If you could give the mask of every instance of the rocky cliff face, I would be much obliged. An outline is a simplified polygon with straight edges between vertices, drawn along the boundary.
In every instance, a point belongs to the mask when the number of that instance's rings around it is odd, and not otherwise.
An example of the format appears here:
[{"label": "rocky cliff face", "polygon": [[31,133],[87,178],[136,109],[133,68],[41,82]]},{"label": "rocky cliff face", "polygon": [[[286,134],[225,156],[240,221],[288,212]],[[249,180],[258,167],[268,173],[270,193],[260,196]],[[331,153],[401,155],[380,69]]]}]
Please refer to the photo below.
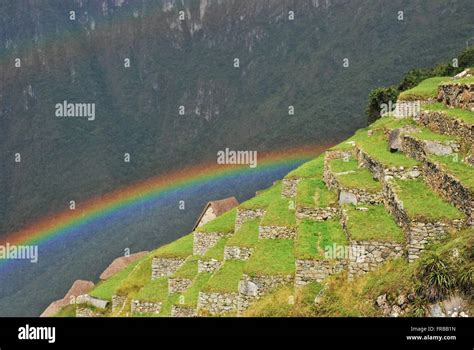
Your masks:
[{"label": "rocky cliff face", "polygon": [[[470,1],[452,1],[448,4],[398,1],[372,4],[363,1],[223,0],[149,0],[45,1],[41,3],[31,0],[18,2],[0,1],[0,161],[2,165],[0,180],[0,233],[10,232],[43,215],[61,209],[72,197],[79,201],[175,167],[215,157],[216,151],[226,147],[260,150],[339,140],[364,124],[363,110],[368,90],[375,85],[397,81],[406,69],[449,58],[462,47],[472,31],[469,18],[473,5]],[[95,121],[61,120],[55,117],[55,104],[65,100],[78,103],[96,103]],[[130,152],[132,163],[124,164],[123,155]],[[13,162],[15,153],[21,153],[22,163]],[[397,21],[397,12],[404,10],[404,21]],[[288,115],[288,106],[294,106],[295,115]],[[344,58],[349,58],[349,67],[342,66]],[[239,61],[239,69],[234,66],[236,57]],[[442,45],[444,57],[438,57]],[[22,67],[15,67],[17,57]]]}]

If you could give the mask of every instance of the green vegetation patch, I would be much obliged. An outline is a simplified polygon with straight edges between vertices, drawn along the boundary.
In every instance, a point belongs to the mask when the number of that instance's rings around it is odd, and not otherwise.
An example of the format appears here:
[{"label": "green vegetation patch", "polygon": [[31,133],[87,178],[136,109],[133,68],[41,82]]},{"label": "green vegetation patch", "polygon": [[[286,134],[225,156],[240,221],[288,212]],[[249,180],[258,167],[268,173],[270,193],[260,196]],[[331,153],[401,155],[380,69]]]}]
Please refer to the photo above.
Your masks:
[{"label": "green vegetation patch", "polygon": [[252,276],[261,275],[288,275],[293,274],[295,269],[294,246],[293,240],[269,239],[264,239],[259,241],[252,255],[245,266],[245,273],[246,273]]},{"label": "green vegetation patch", "polygon": [[458,79],[454,79],[443,83],[443,85],[463,84],[473,84],[474,82],[474,76],[469,76],[471,77],[465,77]]},{"label": "green vegetation patch", "polygon": [[239,208],[246,209],[266,208],[275,200],[281,198],[281,182],[279,182],[269,188],[257,193],[257,195],[249,200],[244,202],[245,203],[240,204]]},{"label": "green vegetation patch", "polygon": [[245,263],[244,261],[232,260],[227,260],[220,269],[215,272],[204,287],[202,291],[211,292],[228,293],[237,292],[240,280],[242,276]]},{"label": "green vegetation patch", "polygon": [[155,257],[165,258],[186,257],[192,255],[193,249],[193,235],[192,233],[159,248],[151,253]]},{"label": "green vegetation patch", "polygon": [[337,178],[341,185],[347,188],[354,189],[363,189],[373,193],[382,191],[382,187],[380,182],[374,179],[372,173],[368,169],[364,168],[359,168],[357,160],[351,157],[347,159],[336,159],[331,161],[329,166],[333,173],[346,173],[344,174],[337,175]]},{"label": "green vegetation patch", "polygon": [[199,257],[195,256],[190,256],[184,263],[173,275],[174,278],[192,279],[197,275],[198,271],[198,263]]},{"label": "green vegetation patch", "polygon": [[116,289],[116,293],[122,295],[129,295],[130,293],[137,292],[141,288],[151,279],[152,271],[151,264],[152,266],[152,256],[148,255],[145,259],[141,260],[125,278],[119,284]]},{"label": "green vegetation patch", "polygon": [[432,221],[445,220],[462,219],[464,215],[460,211],[450,204],[442,199],[439,195],[434,192],[421,180],[395,180],[396,190],[398,197],[402,202],[405,210],[411,219]]},{"label": "green vegetation patch", "polygon": [[411,118],[395,118],[391,116],[384,116],[379,119],[370,125],[369,127],[374,130],[379,129],[386,129],[391,130],[404,127],[405,126],[412,125],[416,125],[416,122]]},{"label": "green vegetation patch", "polygon": [[331,250],[335,247],[344,247],[348,245],[347,238],[340,223],[335,220],[329,220],[321,222],[318,222],[310,220],[304,220],[298,225],[297,238],[295,244],[295,256],[299,259],[324,259],[328,257],[325,253],[326,251]]},{"label": "green vegetation patch", "polygon": [[243,223],[239,230],[232,236],[227,240],[227,246],[235,246],[252,248],[256,245],[258,241],[259,231],[259,227],[260,219],[255,219],[253,220],[249,220]]},{"label": "green vegetation patch", "polygon": [[233,232],[235,224],[236,212],[236,208],[235,208],[228,211],[197,229],[198,232],[218,232],[229,233]]},{"label": "green vegetation patch", "polygon": [[123,280],[129,275],[132,270],[136,267],[140,260],[139,260],[132,263],[108,279],[104,281],[102,281],[94,287],[89,294],[94,297],[105,300],[111,300],[113,295],[116,294],[116,290]]},{"label": "green vegetation patch", "polygon": [[279,198],[269,205],[263,218],[261,224],[263,226],[279,226],[292,227],[296,226],[295,212],[294,209],[290,209],[291,204],[291,200]]},{"label": "green vegetation patch", "polygon": [[453,118],[459,119],[469,124],[474,124],[474,112],[465,109],[457,108],[450,108],[446,106],[442,103],[432,103],[423,105],[423,109],[429,111],[437,111],[442,112],[449,116]]},{"label": "green vegetation patch", "polygon": [[168,297],[168,278],[162,277],[154,280],[150,280],[135,296],[134,299],[137,300],[153,302],[161,302],[165,301]]},{"label": "green vegetation patch", "polygon": [[442,142],[447,141],[458,141],[458,138],[449,135],[439,134],[432,131],[428,128],[422,127],[424,128],[418,128],[418,130],[413,133],[408,134],[410,135],[421,140],[432,141],[438,141]]},{"label": "green vegetation patch", "polygon": [[[198,297],[199,293],[204,287],[208,282],[212,275],[211,273],[199,273],[195,278],[191,286],[182,294],[183,298],[183,302],[182,306],[192,307],[196,307],[198,302]],[[175,304],[177,304],[179,300],[179,297],[178,300]]]},{"label": "green vegetation patch", "polygon": [[226,245],[227,239],[228,238],[220,238],[214,246],[208,249],[202,258],[205,260],[215,260],[222,261],[224,258],[224,250]]},{"label": "green vegetation patch", "polygon": [[402,243],[405,239],[403,231],[396,223],[392,216],[387,212],[383,205],[369,205],[358,208],[363,208],[368,210],[357,210],[355,206],[346,206],[347,216],[347,227],[352,239],[360,241],[370,240],[379,241],[385,241]]},{"label": "green vegetation patch", "polygon": [[447,156],[438,156],[432,155],[428,158],[440,164],[444,171],[451,174],[461,182],[465,186],[471,191],[474,192],[474,178],[473,174],[474,170],[471,166],[461,161],[459,154],[457,157],[453,155]]},{"label": "green vegetation patch", "polygon": [[296,203],[297,206],[306,207],[327,207],[334,206],[337,202],[337,197],[336,193],[328,190],[324,182],[320,179],[302,179],[298,184],[297,188]]},{"label": "green vegetation patch", "polygon": [[389,151],[388,147],[388,143],[384,136],[380,131],[375,131],[373,135],[369,137],[365,132],[365,136],[359,135],[357,141],[357,145],[365,152],[375,159],[383,164],[387,167],[412,167],[420,164],[413,159],[409,158],[401,153],[395,152],[393,153]]},{"label": "green vegetation patch", "polygon": [[439,85],[444,82],[449,81],[450,77],[433,77],[424,80],[419,84],[417,86],[405,91],[401,92],[399,96],[399,100],[424,100],[429,98],[433,98],[437,97],[438,89]]},{"label": "green vegetation patch", "polygon": [[323,173],[324,163],[324,156],[323,154],[312,160],[305,163],[296,169],[287,174],[284,178],[321,178]]}]

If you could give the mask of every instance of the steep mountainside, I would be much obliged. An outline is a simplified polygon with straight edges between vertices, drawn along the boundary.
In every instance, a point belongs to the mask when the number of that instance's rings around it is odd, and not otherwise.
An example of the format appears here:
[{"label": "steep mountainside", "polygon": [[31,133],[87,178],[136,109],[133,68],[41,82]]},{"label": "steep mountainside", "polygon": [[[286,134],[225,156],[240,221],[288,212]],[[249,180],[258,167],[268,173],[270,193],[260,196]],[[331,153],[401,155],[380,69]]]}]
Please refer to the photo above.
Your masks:
[{"label": "steep mountainside", "polygon": [[[216,151],[226,148],[265,150],[305,144],[318,144],[342,139],[365,123],[362,113],[368,90],[375,85],[393,83],[410,67],[429,65],[441,59],[451,59],[472,35],[473,2],[468,0],[426,1],[282,0],[263,1],[257,0],[92,0],[0,1],[0,164],[0,234],[15,231],[35,219],[64,208],[72,197],[78,202],[165,171],[202,160],[215,159]],[[97,104],[95,121],[60,119],[55,117],[55,104],[65,101]],[[131,153],[131,163],[123,163],[124,153]],[[16,153],[21,153],[22,164],[14,163]],[[289,105],[295,107],[295,116],[288,115]],[[240,59],[240,68],[234,68],[234,58]],[[342,66],[344,58],[349,58],[349,67]],[[21,67],[15,69],[16,58],[20,59]],[[130,68],[123,67],[126,59],[130,59]],[[289,11],[294,11],[295,19],[290,21]],[[179,115],[179,106],[184,106],[184,115]],[[438,56],[442,45],[443,58]]]},{"label": "steep mountainside", "polygon": [[[429,79],[402,94],[397,102],[398,108],[311,161],[294,170],[273,186],[180,239],[155,250],[77,298],[74,303],[64,308],[58,315],[97,316],[175,316],[179,317],[216,315],[239,316],[415,316],[433,315],[466,316],[473,313],[474,235],[474,185],[473,180],[474,80],[472,67],[463,78],[438,77]],[[420,103],[421,110],[407,115],[402,108]]]}]

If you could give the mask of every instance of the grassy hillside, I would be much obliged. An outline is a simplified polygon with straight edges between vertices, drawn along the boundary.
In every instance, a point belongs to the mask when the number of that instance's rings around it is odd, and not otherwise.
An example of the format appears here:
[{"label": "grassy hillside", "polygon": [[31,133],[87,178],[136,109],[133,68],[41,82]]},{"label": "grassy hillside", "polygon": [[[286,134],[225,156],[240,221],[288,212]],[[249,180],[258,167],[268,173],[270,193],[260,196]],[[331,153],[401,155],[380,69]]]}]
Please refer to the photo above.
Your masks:
[{"label": "grassy hillside", "polygon": [[[136,301],[161,306],[158,316],[180,316],[179,310],[186,309],[195,315],[259,316],[424,316],[429,314],[432,305],[455,295],[464,300],[463,312],[473,315],[474,231],[471,220],[472,202],[460,202],[458,196],[473,196],[471,180],[474,170],[467,160],[473,141],[462,140],[469,145],[460,150],[454,168],[439,160],[441,179],[453,176],[454,188],[449,183],[432,181],[430,163],[441,157],[426,157],[422,161],[413,159],[413,152],[406,152],[404,141],[399,151],[388,151],[389,131],[408,125],[415,129],[408,134],[430,142],[451,142],[460,124],[442,134],[433,124],[423,125],[417,119],[384,117],[318,157],[304,164],[268,189],[261,191],[253,198],[204,225],[195,232],[158,249],[95,287],[90,295],[107,300],[118,294],[125,300],[120,310],[105,309],[106,316],[156,316],[155,314],[133,312],[129,305]],[[152,262],[154,258],[171,268],[179,260],[179,266],[166,272],[166,276],[151,278]],[[472,112],[455,107],[444,118],[462,118]],[[357,203],[343,202],[342,191],[352,193]],[[171,290],[171,284],[184,280],[187,284],[182,291]],[[259,211],[260,215],[249,218],[236,227],[244,212],[253,215]],[[422,83],[412,91],[421,91],[433,83],[431,79]],[[193,249],[197,245],[207,245],[205,253],[197,255]],[[335,210],[332,218],[320,217],[319,211]],[[217,235],[213,242],[201,241],[201,236]],[[384,203],[364,196],[382,194]],[[304,217],[296,215],[302,207],[311,211]],[[337,178],[339,185],[327,186],[331,178]],[[285,190],[290,184],[297,190],[292,195]],[[389,174],[380,179],[379,167]],[[443,78],[438,84],[457,83]],[[70,306],[58,315],[71,313]],[[213,265],[209,271],[203,268],[207,264]],[[429,106],[423,113],[433,113]]]}]

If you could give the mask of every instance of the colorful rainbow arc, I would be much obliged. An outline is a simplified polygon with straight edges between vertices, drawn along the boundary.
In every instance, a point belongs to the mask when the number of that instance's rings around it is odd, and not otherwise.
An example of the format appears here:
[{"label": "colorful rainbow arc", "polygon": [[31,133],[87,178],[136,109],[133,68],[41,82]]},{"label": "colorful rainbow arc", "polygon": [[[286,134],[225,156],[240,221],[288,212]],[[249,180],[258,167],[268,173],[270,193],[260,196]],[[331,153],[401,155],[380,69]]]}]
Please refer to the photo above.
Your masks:
[{"label": "colorful rainbow arc", "polygon": [[[247,166],[218,165],[214,163],[206,163],[201,165],[187,168],[146,180],[80,204],[78,209],[73,211],[69,210],[49,216],[24,229],[0,238],[0,245],[25,245],[40,244],[66,234],[72,229],[77,229],[90,223],[113,214],[122,209],[153,199],[157,199],[172,191],[184,189],[217,180],[240,175],[252,170]],[[294,149],[273,152],[259,155],[257,171],[263,171],[282,166],[295,165],[316,156],[324,150],[325,146],[306,146]]]}]

